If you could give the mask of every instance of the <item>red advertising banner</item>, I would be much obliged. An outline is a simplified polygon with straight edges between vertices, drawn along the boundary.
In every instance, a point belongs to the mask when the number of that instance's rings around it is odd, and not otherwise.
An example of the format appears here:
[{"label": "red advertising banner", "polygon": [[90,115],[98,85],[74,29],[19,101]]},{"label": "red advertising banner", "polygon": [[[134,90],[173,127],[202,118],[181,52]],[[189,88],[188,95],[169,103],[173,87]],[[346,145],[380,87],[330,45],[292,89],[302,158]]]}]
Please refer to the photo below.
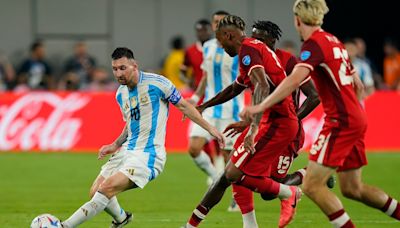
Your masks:
[{"label": "red advertising banner", "polygon": [[[81,92],[73,93],[59,92],[55,93],[49,92],[34,92],[25,94],[0,93],[0,151],[70,151],[74,152],[87,151],[97,151],[100,146],[114,141],[120,134],[124,125],[119,108],[116,102],[114,93],[87,93]],[[365,103],[369,126],[366,138],[366,146],[369,151],[400,151],[400,93],[391,92],[377,92],[368,98]],[[176,108],[171,105],[170,116],[168,121],[166,147],[169,152],[186,152],[188,144],[188,134],[189,120],[182,121],[182,115]],[[323,114],[322,107],[319,107],[303,121],[306,134],[305,149],[309,148],[323,124]],[[245,100],[249,100],[248,93]]]}]

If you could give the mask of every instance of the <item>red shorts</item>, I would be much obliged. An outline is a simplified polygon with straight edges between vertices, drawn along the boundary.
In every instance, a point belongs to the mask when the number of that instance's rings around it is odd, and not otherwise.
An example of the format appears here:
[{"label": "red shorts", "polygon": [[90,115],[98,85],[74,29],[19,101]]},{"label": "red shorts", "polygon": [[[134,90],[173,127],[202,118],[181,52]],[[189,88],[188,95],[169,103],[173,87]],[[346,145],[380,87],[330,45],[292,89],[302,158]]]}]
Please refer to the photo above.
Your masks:
[{"label": "red shorts", "polygon": [[264,123],[260,123],[258,133],[255,138],[255,147],[256,151],[253,155],[244,149],[243,142],[246,135],[249,129],[246,129],[237,140],[234,146],[235,150],[230,159],[232,163],[244,173],[247,175],[269,177],[271,174],[271,168],[274,163],[279,157],[280,155],[285,154],[288,150],[288,146],[294,139],[298,130],[298,121],[286,118],[277,118],[270,122]]},{"label": "red shorts", "polygon": [[365,152],[365,146],[364,141],[367,125],[363,125],[359,127],[352,127],[344,128],[330,125],[325,123],[320,133],[318,138],[311,148],[309,159],[325,166],[332,167],[336,167],[338,172],[353,169],[359,168],[367,164],[367,160]]}]

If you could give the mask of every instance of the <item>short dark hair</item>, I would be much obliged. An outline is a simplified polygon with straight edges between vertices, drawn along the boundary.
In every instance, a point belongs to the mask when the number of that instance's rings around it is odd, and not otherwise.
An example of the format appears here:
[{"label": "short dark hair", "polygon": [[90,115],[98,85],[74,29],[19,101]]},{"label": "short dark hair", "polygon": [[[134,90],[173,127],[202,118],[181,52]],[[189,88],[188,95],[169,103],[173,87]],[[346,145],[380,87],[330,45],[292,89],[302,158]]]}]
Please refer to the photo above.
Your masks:
[{"label": "short dark hair", "polygon": [[195,24],[195,29],[198,29],[199,27],[200,25],[200,27],[211,26],[211,24],[209,20],[205,19],[202,19],[198,20]]},{"label": "short dark hair", "polygon": [[222,10],[219,10],[215,12],[211,15],[213,16],[218,15],[225,15],[226,16],[231,14],[226,11]]},{"label": "short dark hair", "polygon": [[133,53],[129,48],[123,47],[117,47],[113,52],[111,56],[113,60],[116,60],[125,57],[129,59],[134,59],[134,57]]},{"label": "short dark hair", "polygon": [[274,39],[279,40],[282,34],[282,32],[278,25],[270,21],[259,21],[261,20],[254,22],[253,28],[257,29],[258,30],[266,31],[268,35],[269,36]]},{"label": "short dark hair", "polygon": [[33,52],[40,47],[43,46],[43,42],[40,40],[38,40],[33,43],[32,44],[30,48],[30,51]]},{"label": "short dark hair", "polygon": [[222,19],[219,21],[218,25],[218,29],[227,26],[233,26],[243,31],[245,30],[245,23],[243,19],[238,16],[233,15],[230,15],[226,16]]},{"label": "short dark hair", "polygon": [[177,36],[173,37],[170,44],[173,49],[183,49],[184,45],[184,39],[180,36]]}]

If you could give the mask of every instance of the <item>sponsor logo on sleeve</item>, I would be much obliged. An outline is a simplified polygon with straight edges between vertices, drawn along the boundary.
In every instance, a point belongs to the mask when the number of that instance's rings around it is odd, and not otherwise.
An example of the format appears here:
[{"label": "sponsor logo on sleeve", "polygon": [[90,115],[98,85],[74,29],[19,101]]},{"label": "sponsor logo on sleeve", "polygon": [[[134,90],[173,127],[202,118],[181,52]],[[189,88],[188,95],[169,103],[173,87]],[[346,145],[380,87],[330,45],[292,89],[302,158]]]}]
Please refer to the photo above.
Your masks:
[{"label": "sponsor logo on sleeve", "polygon": [[250,65],[251,61],[251,59],[249,55],[247,55],[242,58],[242,63],[247,66]]},{"label": "sponsor logo on sleeve", "polygon": [[300,60],[303,61],[304,61],[310,58],[311,56],[311,52],[309,51],[302,51],[300,55]]}]

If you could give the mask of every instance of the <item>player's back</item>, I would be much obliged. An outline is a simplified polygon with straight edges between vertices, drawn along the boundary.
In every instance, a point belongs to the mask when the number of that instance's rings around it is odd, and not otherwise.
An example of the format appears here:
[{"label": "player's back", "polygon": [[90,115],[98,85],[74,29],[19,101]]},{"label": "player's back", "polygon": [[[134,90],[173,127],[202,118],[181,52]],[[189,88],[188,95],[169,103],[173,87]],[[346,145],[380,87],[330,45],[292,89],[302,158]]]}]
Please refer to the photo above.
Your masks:
[{"label": "player's back", "polygon": [[[251,38],[245,38],[242,44],[241,48],[239,52],[239,56],[241,67],[241,71],[240,73],[244,84],[248,84],[251,90],[254,91],[254,88],[251,82],[249,77],[244,77],[242,76],[246,75],[251,72],[252,68],[259,67],[263,67],[266,74],[267,80],[270,86],[270,93],[272,93],[277,86],[286,78],[286,74],[282,65],[276,54],[263,43],[257,39]],[[282,101],[275,105],[271,108],[271,112],[273,115],[287,117],[293,119],[297,119],[293,102],[292,97],[288,96]]]},{"label": "player's back", "polygon": [[310,38],[303,44],[300,59],[303,65],[313,70],[311,74],[317,89],[326,114],[326,120],[335,125],[335,122],[343,127],[352,126],[358,126],[362,127],[367,124],[365,114],[360,105],[356,96],[353,85],[353,77],[354,69],[349,59],[348,54],[344,46],[335,36],[320,29],[314,32]]},{"label": "player's back", "polygon": [[[201,66],[202,70],[207,74],[207,84],[205,94],[205,102],[211,98],[233,83],[238,75],[239,69],[238,56],[230,57],[218,43],[216,39],[212,39],[203,44],[203,62]],[[239,113],[244,105],[244,98],[243,94],[241,94],[222,104],[214,106],[204,111],[204,115],[214,118],[234,119],[239,122]]]},{"label": "player's back", "polygon": [[187,67],[191,67],[192,69],[193,84],[194,88],[192,89],[196,89],[201,80],[202,76],[201,64],[203,60],[202,47],[201,43],[197,42],[191,45],[186,49],[185,54],[184,61],[183,65]]},{"label": "player's back", "polygon": [[149,150],[148,152],[154,151],[165,153],[164,145],[165,141],[166,124],[168,115],[168,101],[166,101],[166,96],[170,96],[169,88],[176,89],[169,80],[162,76],[144,72],[140,72],[139,82],[135,88],[131,90],[125,85],[121,85],[118,89],[116,94],[116,98],[128,127],[128,137],[123,146],[126,146],[128,150]]}]

